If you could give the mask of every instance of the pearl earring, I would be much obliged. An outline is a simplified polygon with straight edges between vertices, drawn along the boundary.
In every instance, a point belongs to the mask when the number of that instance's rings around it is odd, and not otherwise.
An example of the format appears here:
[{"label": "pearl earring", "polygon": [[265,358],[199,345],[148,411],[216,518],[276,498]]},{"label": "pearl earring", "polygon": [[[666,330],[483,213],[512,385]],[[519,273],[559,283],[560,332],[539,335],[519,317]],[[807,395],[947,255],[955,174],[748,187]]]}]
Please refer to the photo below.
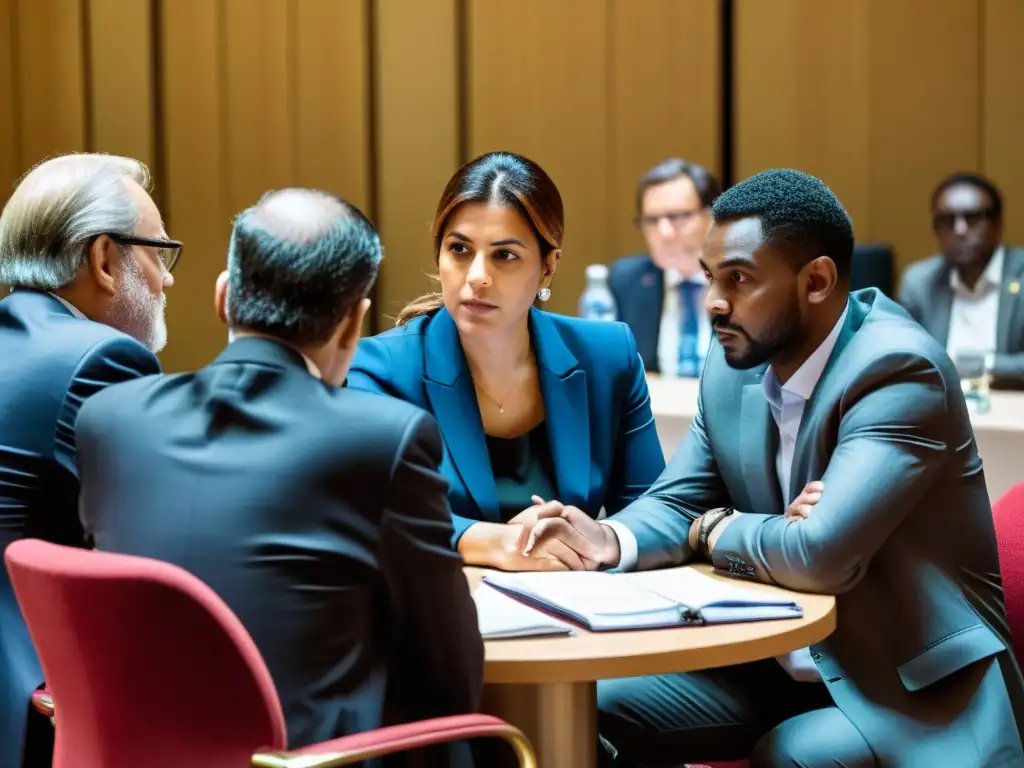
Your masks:
[{"label": "pearl earring", "polygon": [[551,290],[547,287],[543,287],[538,292],[537,297],[540,301],[545,302],[549,299],[551,295]]}]

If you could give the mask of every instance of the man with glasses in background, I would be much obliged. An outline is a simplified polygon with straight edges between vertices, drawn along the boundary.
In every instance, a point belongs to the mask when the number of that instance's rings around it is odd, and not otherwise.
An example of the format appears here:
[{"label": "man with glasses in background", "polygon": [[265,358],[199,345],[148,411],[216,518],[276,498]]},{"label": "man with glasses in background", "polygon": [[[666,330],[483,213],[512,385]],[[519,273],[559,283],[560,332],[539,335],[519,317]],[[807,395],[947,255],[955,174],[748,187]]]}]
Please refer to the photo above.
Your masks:
[{"label": "man with glasses in background", "polygon": [[[165,290],[173,284],[171,273],[183,244],[167,238],[158,209],[148,193],[150,178],[146,166],[133,159],[97,154],[72,154],[53,158],[36,166],[22,179],[0,215],[0,284],[13,290],[0,301],[0,549],[25,536],[67,545],[85,545],[78,515],[79,482],[75,451],[75,419],[85,399],[110,384],[161,372],[155,353],[166,345]],[[52,735],[49,721],[29,713],[31,693],[43,682],[40,666],[5,571],[0,574],[0,766],[49,766]]]},{"label": "man with glasses in background", "polygon": [[1024,279],[1024,249],[1003,244],[1002,195],[991,181],[975,173],[956,173],[943,180],[932,194],[932,224],[941,252],[907,268],[901,281],[900,302],[909,313],[943,344],[964,378],[977,378],[984,374],[989,375],[993,387],[1024,389],[1024,316],[1019,307]]},{"label": "man with glasses in background", "polygon": [[626,323],[633,332],[646,370],[663,374],[694,377],[699,376],[711,337],[709,317],[702,305],[707,284],[698,261],[701,244],[710,220],[710,207],[721,191],[719,183],[705,168],[678,158],[670,158],[659,163],[643,175],[638,183],[636,224],[643,234],[648,246],[648,253],[620,258],[610,267],[609,284],[618,308],[618,319]]}]

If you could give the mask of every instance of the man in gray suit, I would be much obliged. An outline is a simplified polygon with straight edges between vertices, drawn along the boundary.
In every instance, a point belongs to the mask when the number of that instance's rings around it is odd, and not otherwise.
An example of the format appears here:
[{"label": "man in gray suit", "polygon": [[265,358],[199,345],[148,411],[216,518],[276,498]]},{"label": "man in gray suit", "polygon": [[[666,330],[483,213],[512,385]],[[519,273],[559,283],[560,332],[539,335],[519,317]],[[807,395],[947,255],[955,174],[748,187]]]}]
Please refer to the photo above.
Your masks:
[{"label": "man in gray suit", "polygon": [[[839,201],[821,181],[796,171],[776,170],[756,175],[727,191],[716,202],[701,261],[711,284],[706,302],[717,337],[702,377],[700,403],[690,433],[650,492],[602,524],[568,506],[537,522],[525,547],[532,551],[555,538],[574,548],[590,568],[654,569],[706,558],[722,573],[804,591],[837,595],[837,630],[823,642],[786,656],[719,670],[605,681],[599,687],[599,722],[603,737],[619,751],[616,765],[677,765],[685,760],[752,758],[752,766],[1023,766],[1024,760],[1018,726],[1024,713],[1024,680],[1010,649],[991,514],[983,473],[956,371],[941,346],[878,290],[847,291],[853,240],[852,223]],[[794,499],[797,518],[782,511]]]},{"label": "man in gray suit", "polygon": [[932,195],[932,222],[941,253],[909,266],[902,277],[899,298],[901,304],[944,346],[955,362],[959,353],[968,352],[967,358],[982,360],[994,387],[1024,389],[1024,315],[1020,309],[1021,290],[1024,283],[1024,249],[1003,244],[1002,195],[991,181],[974,173],[956,173],[941,181]]}]

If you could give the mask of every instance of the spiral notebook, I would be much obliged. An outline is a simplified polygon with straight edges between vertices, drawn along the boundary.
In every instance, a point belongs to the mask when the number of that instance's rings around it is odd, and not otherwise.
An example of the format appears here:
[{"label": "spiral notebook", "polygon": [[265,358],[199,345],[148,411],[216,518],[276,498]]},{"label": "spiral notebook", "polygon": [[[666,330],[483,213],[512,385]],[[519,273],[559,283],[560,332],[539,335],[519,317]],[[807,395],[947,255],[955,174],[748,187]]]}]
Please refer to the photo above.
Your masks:
[{"label": "spiral notebook", "polygon": [[596,572],[487,573],[484,582],[505,593],[541,609],[582,625],[593,631],[625,630],[797,618],[804,616],[801,607],[788,598],[723,582],[689,568],[622,574]]}]

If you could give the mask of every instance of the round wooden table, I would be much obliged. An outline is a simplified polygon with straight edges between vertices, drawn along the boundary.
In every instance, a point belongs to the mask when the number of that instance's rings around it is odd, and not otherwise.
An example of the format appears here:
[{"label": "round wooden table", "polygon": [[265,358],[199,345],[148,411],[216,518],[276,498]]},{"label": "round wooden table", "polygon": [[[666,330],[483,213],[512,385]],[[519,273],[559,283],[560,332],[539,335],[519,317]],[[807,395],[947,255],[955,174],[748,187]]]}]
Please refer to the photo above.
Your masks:
[{"label": "round wooden table", "polygon": [[[502,718],[521,729],[532,742],[541,768],[594,768],[597,759],[596,680],[671,673],[727,666],[778,656],[825,639],[836,627],[835,599],[830,596],[796,593],[744,580],[745,587],[787,595],[803,608],[804,618],[672,629],[591,633],[577,625],[575,636],[486,641],[484,711]],[[466,567],[471,590],[475,589],[486,569]],[[727,578],[713,573],[710,564],[690,566],[721,580]]]}]

